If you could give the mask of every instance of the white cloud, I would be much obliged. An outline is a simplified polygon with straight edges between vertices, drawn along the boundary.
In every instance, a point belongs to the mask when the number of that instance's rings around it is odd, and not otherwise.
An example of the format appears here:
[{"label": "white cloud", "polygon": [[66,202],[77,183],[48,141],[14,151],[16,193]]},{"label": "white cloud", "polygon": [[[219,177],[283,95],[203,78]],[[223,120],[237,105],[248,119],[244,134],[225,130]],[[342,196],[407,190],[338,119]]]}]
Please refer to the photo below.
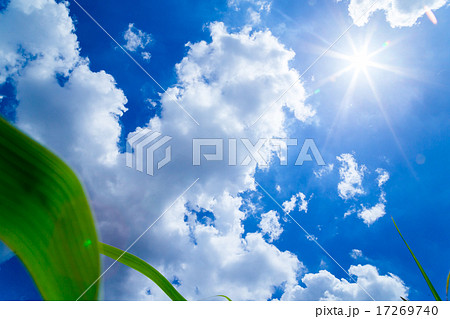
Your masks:
[{"label": "white cloud", "polygon": [[[364,174],[367,170],[366,165],[358,165],[353,155],[349,154],[342,154],[336,158],[342,163],[339,171],[341,179],[340,183],[338,185],[338,192],[340,197],[345,200],[354,198],[358,195],[364,195],[365,193],[362,184]],[[344,217],[345,218],[355,213],[361,219],[369,226],[371,225],[386,214],[386,194],[383,188],[384,184],[389,180],[390,176],[386,170],[378,167],[375,171],[378,175],[376,180],[380,193],[378,203],[371,207],[367,207],[362,204],[360,209],[355,208],[354,206],[345,212]]]},{"label": "white cloud", "polygon": [[360,218],[369,226],[382,217],[386,214],[386,194],[382,187],[388,181],[390,177],[389,173],[385,170],[377,167],[376,171],[378,174],[377,180],[378,186],[380,190],[379,202],[371,208],[366,208],[363,204],[361,209],[358,213],[358,217]]},{"label": "white cloud", "polygon": [[[161,119],[153,119],[148,125],[174,138],[173,149],[177,149],[179,153],[187,154],[187,158],[175,159],[172,167],[183,172],[181,176],[177,172],[166,170],[158,172],[163,180],[176,177],[187,185],[199,175],[200,181],[194,192],[188,194],[190,204],[203,207],[213,212],[215,220],[212,226],[198,224],[191,225],[191,236],[196,242],[195,246],[189,243],[187,235],[182,236],[167,228],[167,218],[154,231],[171,244],[161,244],[169,249],[184,252],[161,264],[162,269],[170,269],[182,282],[180,290],[193,299],[225,292],[229,293],[233,299],[269,299],[275,287],[287,281],[293,282],[303,267],[294,254],[279,251],[276,247],[264,241],[261,233],[248,234],[244,237],[242,224],[245,214],[239,210],[241,203],[238,192],[253,188],[253,176],[256,166],[253,162],[247,167],[229,167],[225,163],[203,162],[200,170],[194,170],[191,165],[190,146],[192,136],[219,137],[225,138],[239,136],[254,139],[263,136],[284,136],[284,114],[280,106],[285,105],[296,113],[299,119],[308,118],[314,114],[304,103],[305,91],[301,86],[294,87],[296,94],[287,96],[287,100],[273,108],[251,132],[245,131],[245,123],[250,123],[265,109],[267,100],[275,100],[283,92],[277,88],[286,87],[299,73],[289,68],[288,64],[293,56],[292,51],[287,50],[268,32],[250,32],[249,28],[238,33],[229,33],[221,22],[210,25],[212,39],[210,43],[203,42],[188,44],[189,50],[187,56],[177,65],[178,83],[162,96],[163,113]],[[177,96],[178,101],[200,122],[199,128],[179,108],[168,95]],[[181,214],[174,222],[176,229],[185,228]],[[238,149],[238,162],[242,161],[246,153],[239,155],[243,149]],[[276,148],[268,148],[261,152],[267,154],[272,153]],[[257,264],[260,272],[253,272]],[[198,268],[209,270],[199,273]],[[152,241],[162,242],[154,236]],[[186,270],[178,265],[186,265]],[[271,236],[278,236],[276,231]],[[269,281],[263,274],[270,277]]]},{"label": "white cloud", "polygon": [[[61,3],[57,5],[46,0],[34,1],[16,0],[9,3],[8,7],[2,14],[0,34],[0,83],[4,82],[8,76],[14,74],[24,66],[30,56],[38,56],[43,52],[47,52],[32,64],[37,66],[42,65],[48,66],[48,71],[44,68],[40,68],[41,75],[45,77],[54,72],[65,74],[79,61],[78,43],[75,36],[72,32],[74,28],[72,21],[69,17],[65,5]],[[19,52],[16,46],[19,38],[23,51]],[[50,25],[58,25],[59,27],[51,28]],[[27,23],[17,23],[20,21]],[[64,59],[60,58],[64,55]]]},{"label": "white cloud", "polygon": [[305,195],[301,192],[299,192],[299,193],[292,196],[290,200],[283,202],[282,206],[283,206],[284,211],[289,214],[290,213],[294,210],[296,206],[298,207],[298,211],[300,212],[305,211],[303,212],[307,213],[309,200],[307,200]]},{"label": "white cloud", "polygon": [[272,4],[272,2],[271,1],[263,0],[228,0],[227,4],[229,5],[227,6],[234,8],[235,10],[239,10],[240,6],[244,5],[245,4],[254,6],[258,12],[264,12],[262,11],[270,12]]},{"label": "white cloud", "polygon": [[271,1],[261,0],[228,0],[227,5],[237,11],[239,11],[246,8],[247,17],[247,21],[248,25],[253,25],[251,26],[257,25],[261,23],[261,15],[264,14],[270,13],[271,9],[272,3]]},{"label": "white cloud", "polygon": [[333,171],[334,167],[334,164],[331,163],[323,167],[318,170],[313,172],[317,179],[318,177],[319,179],[329,174]]},{"label": "white cloud", "polygon": [[312,234],[308,234],[310,235],[306,235],[306,237],[309,241],[313,241],[317,242],[318,241],[318,237]]},{"label": "white cloud", "polygon": [[258,12],[250,8],[247,10],[250,20],[250,22],[254,25],[259,24],[261,21],[261,16],[260,12]]},{"label": "white cloud", "polygon": [[151,53],[147,52],[142,52],[141,55],[144,60],[148,62],[149,60],[150,62],[151,57]]},{"label": "white cloud", "polygon": [[380,168],[377,168],[376,171],[379,175],[377,179],[378,183],[378,187],[380,187],[380,188],[388,181],[390,177],[389,173],[385,170]]},{"label": "white cloud", "polygon": [[348,217],[349,216],[350,216],[356,212],[358,211],[353,207],[353,208],[347,210],[344,214],[344,218]]},{"label": "white cloud", "polygon": [[124,38],[126,41],[125,48],[130,51],[135,51],[138,49],[144,49],[149,45],[152,40],[151,36],[148,34],[139,29],[134,26],[134,23],[130,23],[127,30],[125,31]]},{"label": "white cloud", "polygon": [[356,266],[351,266],[349,270],[349,274],[356,278],[357,283],[347,281],[346,279],[339,279],[326,270],[321,270],[317,273],[307,273],[301,280],[305,287],[299,286],[288,287],[282,297],[282,300],[324,300],[328,301],[339,300],[372,300],[360,287],[361,285],[376,301],[387,301],[392,300],[399,301],[401,296],[406,298],[408,295],[408,289],[400,278],[390,273],[386,275],[380,275],[377,269],[371,265],[358,265]]},{"label": "white cloud", "polygon": [[257,225],[261,228],[261,233],[264,234],[268,235],[269,239],[269,242],[273,242],[275,240],[279,239],[279,238],[283,231],[283,229],[279,221],[279,216],[277,212],[272,210],[267,213],[261,215],[261,222]]},{"label": "white cloud", "polygon": [[297,200],[297,196],[295,195],[293,195],[290,200],[283,202],[283,204],[282,205],[285,212],[288,213],[292,212],[295,208]]},{"label": "white cloud", "polygon": [[348,7],[349,13],[356,25],[362,26],[368,23],[370,16],[375,12],[379,10],[385,11],[386,19],[392,27],[410,27],[414,25],[420,17],[424,16],[426,11],[426,7],[432,10],[436,10],[444,6],[449,1],[445,0],[382,0],[378,1],[373,5],[373,0],[351,0]]},{"label": "white cloud", "polygon": [[[297,194],[297,196],[300,200],[299,205],[298,203],[298,208],[299,212],[305,211],[303,212],[307,213],[309,200],[306,200],[306,196],[302,193],[301,192]],[[310,199],[312,196],[311,194]]]},{"label": "white cloud", "polygon": [[337,160],[341,162],[341,166],[339,170],[341,181],[338,185],[338,192],[340,197],[345,200],[354,198],[358,195],[364,194],[364,190],[362,186],[363,177],[366,170],[366,166],[364,165],[359,166],[352,154],[342,154],[339,156],[337,156]]},{"label": "white cloud", "polygon": [[350,254],[351,258],[355,259],[355,260],[363,256],[363,252],[361,250],[357,249],[353,249]]},{"label": "white cloud", "polygon": [[[364,165],[359,168],[352,155],[347,154],[343,154],[339,160],[345,164],[343,166],[339,171],[343,180],[338,184],[339,196],[344,199],[353,198],[355,194],[364,194],[361,184],[364,173],[367,169]],[[367,207],[361,203],[361,208],[355,208],[354,206],[346,211],[344,215],[344,218],[357,213],[358,217],[363,220],[368,227],[386,214],[386,194],[382,186],[389,180],[390,176],[386,170],[378,167],[375,171],[378,175],[377,179],[376,179],[380,194],[378,198],[378,203],[371,207]],[[353,181],[353,186],[351,183]]]},{"label": "white cloud", "polygon": [[385,208],[386,210],[385,204],[383,203],[377,203],[376,205],[370,208],[367,208],[363,206],[362,210],[358,212],[358,217],[362,219],[363,219],[364,223],[368,225],[369,226],[371,225],[380,218],[384,216],[386,213]]}]

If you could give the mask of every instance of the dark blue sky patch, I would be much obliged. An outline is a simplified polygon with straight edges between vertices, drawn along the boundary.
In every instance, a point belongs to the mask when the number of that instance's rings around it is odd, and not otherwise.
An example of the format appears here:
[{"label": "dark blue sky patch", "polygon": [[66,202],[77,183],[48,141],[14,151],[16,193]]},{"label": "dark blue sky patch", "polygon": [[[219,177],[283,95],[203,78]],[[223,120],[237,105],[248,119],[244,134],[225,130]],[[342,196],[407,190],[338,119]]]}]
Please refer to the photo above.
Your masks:
[{"label": "dark blue sky patch", "polygon": [[2,13],[8,6],[10,2],[10,0],[0,0],[0,13]]},{"label": "dark blue sky patch", "polygon": [[6,82],[0,85],[0,115],[6,119],[12,122],[16,122],[16,109],[19,103],[16,97],[16,90],[15,85],[12,79],[8,79]]},{"label": "dark blue sky patch", "polygon": [[55,77],[60,87],[64,87],[65,85],[69,80],[69,76],[62,73],[57,73],[56,72]]},{"label": "dark blue sky patch", "polygon": [[42,298],[30,275],[18,257],[14,256],[14,257],[5,262],[0,265],[0,300],[7,301],[37,301],[42,300]]}]

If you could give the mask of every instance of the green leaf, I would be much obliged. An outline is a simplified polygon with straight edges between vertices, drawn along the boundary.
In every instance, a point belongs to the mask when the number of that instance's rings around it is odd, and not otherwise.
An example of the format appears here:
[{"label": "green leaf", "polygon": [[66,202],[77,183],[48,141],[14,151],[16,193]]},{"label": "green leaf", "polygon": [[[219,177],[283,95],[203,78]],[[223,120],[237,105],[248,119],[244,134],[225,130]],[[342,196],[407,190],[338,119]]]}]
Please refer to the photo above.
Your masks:
[{"label": "green leaf", "polygon": [[187,301],[173,286],[164,276],[153,267],[141,259],[130,253],[123,251],[122,250],[104,243],[99,243],[100,253],[101,253],[127,266],[136,270],[146,276],[150,279],[164,291],[168,297],[174,301]]},{"label": "green leaf", "polygon": [[417,259],[409,246],[401,233],[395,222],[393,218],[392,219],[392,220],[398,232],[408,249],[416,263],[420,270],[424,278],[436,301],[442,301],[440,297],[432,284],[430,280],[425,272],[423,268]]},{"label": "green leaf", "polygon": [[450,271],[447,279],[446,290],[446,296],[447,298],[446,298],[448,302],[448,294],[449,289],[450,275]]},{"label": "green leaf", "polygon": [[[76,300],[100,275],[100,265],[96,231],[88,203],[81,184],[71,169],[59,158],[5,121],[0,117],[0,238],[20,259],[28,270],[44,300]],[[98,293],[98,283],[83,295],[82,300],[96,300]]]}]

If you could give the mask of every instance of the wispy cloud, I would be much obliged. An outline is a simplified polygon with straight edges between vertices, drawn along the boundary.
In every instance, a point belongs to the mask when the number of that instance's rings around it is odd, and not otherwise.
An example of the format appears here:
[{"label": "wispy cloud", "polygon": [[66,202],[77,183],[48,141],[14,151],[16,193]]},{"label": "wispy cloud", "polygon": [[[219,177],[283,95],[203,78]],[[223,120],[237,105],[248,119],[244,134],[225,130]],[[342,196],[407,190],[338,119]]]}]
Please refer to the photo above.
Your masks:
[{"label": "wispy cloud", "polygon": [[367,208],[362,204],[362,208],[358,213],[358,217],[360,218],[369,226],[371,225],[386,214],[386,194],[382,186],[389,180],[390,176],[388,172],[383,169],[379,168],[375,170],[378,174],[377,180],[380,193],[379,198],[379,202],[375,205],[373,207]]},{"label": "wispy cloud", "polygon": [[350,257],[356,260],[357,259],[362,257],[363,256],[363,252],[361,250],[357,249],[353,249],[350,253]]},{"label": "wispy cloud", "polygon": [[300,212],[304,211],[306,214],[308,210],[308,204],[310,199],[306,200],[306,195],[301,192],[299,192],[291,197],[291,199],[284,202],[283,203],[282,205],[284,209],[287,213],[291,213],[295,208],[296,207],[298,207],[298,211]]},{"label": "wispy cloud", "polygon": [[353,155],[348,153],[337,156],[337,160],[341,163],[341,167],[339,168],[339,172],[341,180],[338,186],[338,192],[340,197],[345,200],[351,199],[357,196],[365,193],[362,184],[364,174],[367,169],[365,165],[358,165]]},{"label": "wispy cloud", "polygon": [[134,23],[130,23],[127,30],[125,31],[124,36],[126,43],[124,46],[126,49],[133,52],[139,49],[144,49],[151,43],[152,39],[150,34],[146,33],[139,29],[134,26]]},{"label": "wispy cloud", "polygon": [[320,178],[319,179],[329,174],[333,171],[334,167],[334,164],[331,163],[321,168],[320,169],[313,172],[316,178]]}]

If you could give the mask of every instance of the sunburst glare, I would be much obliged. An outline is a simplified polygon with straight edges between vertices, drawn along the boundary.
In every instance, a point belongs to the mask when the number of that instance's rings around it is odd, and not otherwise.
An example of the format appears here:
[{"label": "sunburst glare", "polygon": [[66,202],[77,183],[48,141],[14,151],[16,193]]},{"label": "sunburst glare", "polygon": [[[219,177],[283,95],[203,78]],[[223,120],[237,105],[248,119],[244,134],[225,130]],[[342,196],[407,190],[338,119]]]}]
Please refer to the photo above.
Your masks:
[{"label": "sunburst glare", "polygon": [[370,62],[370,56],[364,51],[360,51],[362,52],[357,52],[355,55],[351,57],[352,62],[352,66],[359,71],[359,70],[363,70],[367,68],[369,66]]},{"label": "sunburst glare", "polygon": [[375,57],[382,52],[388,49],[391,45],[391,41],[386,41],[381,45],[379,49],[369,52],[369,45],[371,41],[371,36],[368,36],[365,43],[359,47],[355,45],[355,43],[351,37],[349,37],[349,43],[352,50],[352,54],[347,54],[331,50],[328,52],[328,56],[342,60],[348,63],[345,67],[319,82],[319,86],[323,85],[328,82],[334,82],[339,77],[349,72],[353,71],[353,75],[342,100],[341,106],[334,120],[330,131],[326,140],[327,144],[339,120],[342,111],[350,105],[356,86],[360,82],[356,80],[360,74],[363,74],[372,93],[375,101],[388,127],[399,150],[406,162],[409,169],[414,177],[416,174],[408,159],[393,127],[380,97],[370,73],[370,68],[373,68],[405,76],[412,77],[406,72],[402,71],[395,67],[377,62],[376,63]]}]

